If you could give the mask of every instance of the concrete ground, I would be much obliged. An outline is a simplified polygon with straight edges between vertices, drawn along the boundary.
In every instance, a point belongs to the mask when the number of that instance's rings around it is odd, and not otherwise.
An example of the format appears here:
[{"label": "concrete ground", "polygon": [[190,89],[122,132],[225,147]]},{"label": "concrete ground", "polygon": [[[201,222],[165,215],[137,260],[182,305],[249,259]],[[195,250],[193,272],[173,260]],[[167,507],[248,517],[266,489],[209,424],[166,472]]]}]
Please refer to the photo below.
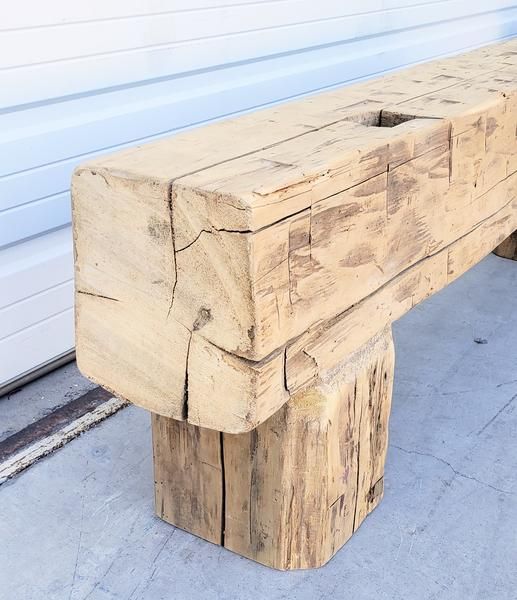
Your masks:
[{"label": "concrete ground", "polygon": [[[395,325],[397,364],[384,500],[345,547],[320,570],[282,573],[270,570],[163,523],[153,516],[151,451],[149,417],[145,411],[130,406],[0,487],[0,598],[8,600],[217,599],[256,599],[431,600],[442,599],[515,600],[517,596],[517,263],[491,256],[447,289],[414,310]],[[67,382],[60,381],[53,394],[60,395]]]}]

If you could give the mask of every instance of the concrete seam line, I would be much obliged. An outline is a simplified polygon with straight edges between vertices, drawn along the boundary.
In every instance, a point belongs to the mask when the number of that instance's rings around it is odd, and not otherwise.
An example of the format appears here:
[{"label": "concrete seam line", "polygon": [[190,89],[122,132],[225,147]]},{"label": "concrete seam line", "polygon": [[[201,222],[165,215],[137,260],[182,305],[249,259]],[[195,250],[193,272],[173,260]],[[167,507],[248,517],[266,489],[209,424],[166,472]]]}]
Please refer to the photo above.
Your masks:
[{"label": "concrete seam line", "polygon": [[111,397],[91,411],[81,416],[52,434],[41,439],[27,446],[0,463],[0,485],[15,475],[29,467],[40,459],[66,444],[95,425],[129,404],[127,401],[115,397]]},{"label": "concrete seam line", "polygon": [[55,433],[77,419],[90,412],[115,395],[100,387],[96,387],[82,395],[56,408],[49,413],[19,430],[0,442],[0,464],[23,449]]}]

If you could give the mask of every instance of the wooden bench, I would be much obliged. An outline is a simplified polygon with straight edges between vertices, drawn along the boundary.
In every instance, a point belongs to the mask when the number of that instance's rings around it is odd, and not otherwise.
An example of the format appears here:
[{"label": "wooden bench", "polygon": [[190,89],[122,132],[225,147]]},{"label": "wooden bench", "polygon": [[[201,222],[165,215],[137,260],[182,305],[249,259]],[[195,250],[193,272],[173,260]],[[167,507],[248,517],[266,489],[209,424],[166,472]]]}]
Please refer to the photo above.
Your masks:
[{"label": "wooden bench", "polygon": [[381,499],[394,366],[391,323],[427,297],[449,284],[500,244],[499,253],[515,259],[517,219],[517,41],[511,41],[228,120],[99,159],[77,169],[72,180],[76,276],[77,359],[82,373],[112,392],[152,412],[156,513],[164,520],[247,557],[281,570],[321,566],[342,546]]}]

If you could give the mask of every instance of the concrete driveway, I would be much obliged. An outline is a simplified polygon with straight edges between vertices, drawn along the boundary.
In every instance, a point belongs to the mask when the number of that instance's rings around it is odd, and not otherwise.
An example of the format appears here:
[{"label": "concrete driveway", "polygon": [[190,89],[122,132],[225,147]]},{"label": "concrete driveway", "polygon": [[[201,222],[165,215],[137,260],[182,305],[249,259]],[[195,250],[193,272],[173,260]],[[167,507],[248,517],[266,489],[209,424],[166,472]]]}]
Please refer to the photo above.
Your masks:
[{"label": "concrete driveway", "polygon": [[[345,547],[325,567],[318,570],[282,573],[270,570],[159,521],[153,516],[150,420],[146,412],[134,407],[126,408],[0,487],[0,598],[7,600],[218,599],[259,599],[428,600],[443,599],[516,600],[517,590],[517,263],[490,256],[469,273],[395,324],[397,363],[384,500]],[[51,393],[59,397],[68,383],[61,375]],[[19,402],[34,387],[20,393]]]}]

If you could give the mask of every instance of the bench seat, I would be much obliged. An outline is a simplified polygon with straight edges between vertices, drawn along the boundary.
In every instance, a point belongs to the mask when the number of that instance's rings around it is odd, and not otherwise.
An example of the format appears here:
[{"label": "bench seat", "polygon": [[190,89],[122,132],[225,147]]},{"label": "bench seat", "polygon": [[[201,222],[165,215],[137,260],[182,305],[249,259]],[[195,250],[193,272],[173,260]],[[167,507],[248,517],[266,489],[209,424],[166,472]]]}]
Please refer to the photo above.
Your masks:
[{"label": "bench seat", "polygon": [[346,541],[381,498],[394,360],[390,323],[450,283],[498,246],[502,255],[516,254],[513,233],[517,228],[517,41],[513,40],[177,134],[169,138],[101,158],[77,168],[72,182],[76,283],[77,361],[82,372],[105,388],[153,413],[157,513],[166,520],[277,569],[320,566]]}]

